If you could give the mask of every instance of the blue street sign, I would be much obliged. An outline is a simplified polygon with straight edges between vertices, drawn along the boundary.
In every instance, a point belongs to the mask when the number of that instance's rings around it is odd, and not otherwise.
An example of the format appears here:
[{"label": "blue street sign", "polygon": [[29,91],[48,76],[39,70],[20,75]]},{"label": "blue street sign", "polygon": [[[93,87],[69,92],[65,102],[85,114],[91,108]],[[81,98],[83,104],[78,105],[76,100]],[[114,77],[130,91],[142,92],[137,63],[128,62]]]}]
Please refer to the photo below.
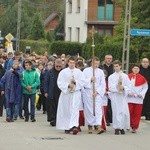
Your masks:
[{"label": "blue street sign", "polygon": [[150,36],[150,30],[146,29],[132,29],[131,31],[130,29],[130,34],[133,36]]}]

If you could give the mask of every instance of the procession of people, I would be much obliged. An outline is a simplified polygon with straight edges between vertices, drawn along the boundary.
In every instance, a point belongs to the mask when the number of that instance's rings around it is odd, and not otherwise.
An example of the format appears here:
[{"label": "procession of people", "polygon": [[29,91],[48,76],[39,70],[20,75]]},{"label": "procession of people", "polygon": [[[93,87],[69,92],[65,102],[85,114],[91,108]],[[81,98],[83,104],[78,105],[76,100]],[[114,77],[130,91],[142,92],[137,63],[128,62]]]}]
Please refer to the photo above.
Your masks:
[{"label": "procession of people", "polygon": [[[15,52],[13,58],[13,54],[7,54],[8,57],[4,57],[3,52],[0,56],[0,116],[3,116],[3,109],[6,108],[6,122],[13,122],[19,119],[24,119],[25,123],[29,121],[36,122],[36,109],[38,111],[43,108],[43,114],[47,113],[47,120],[51,126],[64,131],[65,134],[73,133],[75,135],[82,131],[82,127],[83,125],[87,126],[87,133],[90,134],[94,133],[99,134],[104,134],[107,130],[107,126],[112,126],[115,135],[125,134],[127,130],[131,130],[132,133],[136,133],[140,123],[141,116],[145,116],[146,120],[150,121],[150,67],[148,58],[142,58],[141,65],[133,64],[131,72],[129,75],[124,73],[121,69],[121,63],[118,59],[113,61],[113,57],[111,54],[107,54],[104,59],[104,63],[101,64],[98,57],[93,57],[90,62],[79,56],[67,56],[63,54],[59,56],[55,54],[50,56],[46,53],[41,56],[34,53],[30,54],[23,54],[19,52]],[[36,103],[37,96],[38,98]]]}]

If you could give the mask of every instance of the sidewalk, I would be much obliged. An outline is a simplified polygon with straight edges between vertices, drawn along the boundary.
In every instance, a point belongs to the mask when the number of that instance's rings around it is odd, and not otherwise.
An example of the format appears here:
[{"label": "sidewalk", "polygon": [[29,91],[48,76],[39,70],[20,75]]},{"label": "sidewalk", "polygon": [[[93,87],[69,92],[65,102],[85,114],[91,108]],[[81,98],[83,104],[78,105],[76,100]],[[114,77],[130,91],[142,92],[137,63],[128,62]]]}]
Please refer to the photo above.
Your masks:
[{"label": "sidewalk", "polygon": [[111,127],[107,128],[107,132],[98,136],[95,131],[95,133],[89,135],[87,132],[87,127],[82,127],[82,132],[77,135],[71,135],[73,134],[67,135],[63,133],[65,132],[56,129],[55,127],[50,127],[48,122],[47,124],[46,119],[46,115],[42,114],[42,111],[38,112],[36,112],[36,118],[37,122],[31,123],[33,122],[24,122],[24,120],[19,119],[13,123],[9,123],[5,121],[5,116],[0,118],[0,150],[56,150],[148,150],[150,145],[150,121],[147,121],[143,118],[141,121],[140,127],[137,133],[135,134],[134,134],[129,131],[127,131],[125,135],[114,135],[114,131]]}]

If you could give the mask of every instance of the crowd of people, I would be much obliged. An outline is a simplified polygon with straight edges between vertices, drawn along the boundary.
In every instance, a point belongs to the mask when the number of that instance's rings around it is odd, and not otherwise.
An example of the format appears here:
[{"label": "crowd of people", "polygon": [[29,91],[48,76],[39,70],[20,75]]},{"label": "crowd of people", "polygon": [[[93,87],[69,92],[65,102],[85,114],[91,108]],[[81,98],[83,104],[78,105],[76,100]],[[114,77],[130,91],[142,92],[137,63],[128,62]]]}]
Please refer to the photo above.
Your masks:
[{"label": "crowd of people", "polygon": [[[13,122],[18,119],[24,119],[25,123],[29,121],[34,122],[36,121],[36,116],[35,109],[39,110],[43,108],[43,114],[47,114],[47,121],[50,122],[50,125],[62,130],[67,134],[73,133],[75,135],[81,130],[81,126],[87,125],[88,134],[92,134],[95,130],[97,134],[102,134],[107,130],[106,128],[112,124],[115,135],[124,134],[126,129],[131,129],[131,133],[136,133],[140,123],[141,116],[145,116],[145,119],[149,121],[150,117],[150,71],[149,61],[147,58],[143,58],[140,65],[133,64],[131,73],[127,75],[121,69],[121,62],[118,60],[113,61],[112,55],[108,54],[106,55],[102,64],[100,64],[99,58],[95,57],[88,61],[79,56],[67,56],[63,54],[59,56],[55,54],[49,56],[47,52],[42,55],[37,55],[35,52],[23,54],[17,51],[13,53],[15,54],[9,53],[6,55],[3,51],[0,54],[0,116],[3,116],[3,108],[6,108],[6,122]],[[36,96],[38,95],[38,101],[35,106]]]}]

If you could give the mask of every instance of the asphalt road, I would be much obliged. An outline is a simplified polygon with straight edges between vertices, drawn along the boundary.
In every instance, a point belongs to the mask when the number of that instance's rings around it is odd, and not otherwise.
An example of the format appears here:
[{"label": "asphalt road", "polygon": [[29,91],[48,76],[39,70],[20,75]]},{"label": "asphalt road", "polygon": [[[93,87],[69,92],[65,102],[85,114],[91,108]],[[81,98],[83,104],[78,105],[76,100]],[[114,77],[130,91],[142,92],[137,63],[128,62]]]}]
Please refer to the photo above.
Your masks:
[{"label": "asphalt road", "polygon": [[106,132],[100,135],[97,135],[96,132],[92,134],[88,134],[87,131],[87,127],[82,127],[82,132],[81,132],[77,135],[68,134],[64,134],[64,132],[56,129],[55,127],[51,127],[46,121],[46,115],[42,114],[42,111],[38,111],[37,113],[36,111],[36,119],[37,121],[33,123],[31,122],[24,122],[24,120],[19,119],[13,123],[9,123],[5,121],[5,116],[0,118],[0,150],[148,150],[150,146],[150,121],[146,121],[142,117],[140,127],[137,133],[135,134],[131,133],[130,131],[126,131],[126,135],[114,135],[114,131],[111,126],[107,128]]}]

